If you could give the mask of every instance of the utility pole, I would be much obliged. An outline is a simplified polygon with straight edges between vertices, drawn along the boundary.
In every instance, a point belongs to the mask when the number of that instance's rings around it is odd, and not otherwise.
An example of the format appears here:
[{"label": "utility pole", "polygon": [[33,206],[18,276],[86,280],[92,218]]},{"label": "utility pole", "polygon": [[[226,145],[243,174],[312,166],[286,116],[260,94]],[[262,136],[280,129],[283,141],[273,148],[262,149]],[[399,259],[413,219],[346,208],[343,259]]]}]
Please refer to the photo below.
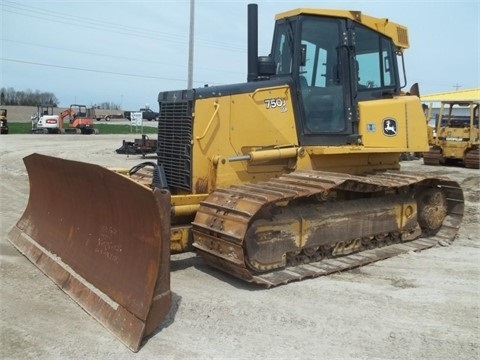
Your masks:
[{"label": "utility pole", "polygon": [[189,44],[188,67],[188,76],[187,89],[192,89],[193,87],[193,68],[194,46],[194,0],[190,0],[190,19],[189,40]]},{"label": "utility pole", "polygon": [[462,88],[462,85],[461,85],[457,83],[458,84],[453,85],[453,86],[455,89],[455,91],[458,91],[461,86]]}]

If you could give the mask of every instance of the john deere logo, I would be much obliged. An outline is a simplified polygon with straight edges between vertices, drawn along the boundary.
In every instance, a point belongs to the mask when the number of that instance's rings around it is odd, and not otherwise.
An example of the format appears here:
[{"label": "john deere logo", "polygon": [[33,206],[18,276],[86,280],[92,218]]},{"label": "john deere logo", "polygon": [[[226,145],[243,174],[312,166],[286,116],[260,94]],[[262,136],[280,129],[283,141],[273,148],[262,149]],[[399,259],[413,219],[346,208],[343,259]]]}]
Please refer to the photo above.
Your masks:
[{"label": "john deere logo", "polygon": [[391,118],[387,118],[383,120],[383,133],[387,136],[396,136],[397,134],[397,121]]}]

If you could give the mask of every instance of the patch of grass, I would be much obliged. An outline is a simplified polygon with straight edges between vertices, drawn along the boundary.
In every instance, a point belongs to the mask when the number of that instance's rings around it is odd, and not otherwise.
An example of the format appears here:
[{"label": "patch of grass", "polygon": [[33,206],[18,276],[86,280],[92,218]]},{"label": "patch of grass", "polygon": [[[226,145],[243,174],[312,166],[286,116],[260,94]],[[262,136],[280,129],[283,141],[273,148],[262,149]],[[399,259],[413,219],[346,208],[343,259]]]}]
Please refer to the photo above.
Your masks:
[{"label": "patch of grass", "polygon": [[9,130],[9,134],[27,134],[31,133],[31,124],[29,123],[15,123],[9,122],[8,124]]},{"label": "patch of grass", "polygon": [[[129,134],[136,133],[135,128],[125,124],[94,124],[94,127],[99,130],[99,134]],[[9,122],[9,134],[31,134],[31,123],[25,123]],[[149,126],[143,126],[143,132],[141,131],[142,127],[138,127],[138,132],[145,134],[157,134],[157,127]]]},{"label": "patch of grass", "polygon": [[[135,126],[126,125],[122,124],[121,125],[113,124],[95,124],[94,127],[98,129],[100,134],[130,134],[136,132]],[[148,134],[157,134],[157,127],[149,126],[143,126],[143,132],[141,127],[137,128],[139,133]]]}]

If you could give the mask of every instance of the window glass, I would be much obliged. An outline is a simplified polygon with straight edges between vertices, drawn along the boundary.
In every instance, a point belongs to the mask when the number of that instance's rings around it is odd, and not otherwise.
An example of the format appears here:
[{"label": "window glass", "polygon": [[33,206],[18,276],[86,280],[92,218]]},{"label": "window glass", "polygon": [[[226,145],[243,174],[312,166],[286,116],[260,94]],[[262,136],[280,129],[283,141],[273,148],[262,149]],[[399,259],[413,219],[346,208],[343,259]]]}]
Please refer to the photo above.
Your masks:
[{"label": "window glass", "polygon": [[291,37],[288,30],[289,30],[288,26],[285,22],[277,28],[277,32],[275,41],[274,46],[272,52],[276,66],[276,74],[281,75],[290,74],[292,70],[292,58],[293,46]]},{"label": "window glass", "polygon": [[392,59],[394,52],[390,41],[372,30],[362,26],[358,26],[355,31],[356,57],[358,89],[377,88],[385,87],[394,85],[395,78],[392,72],[393,67]]},{"label": "window glass", "polygon": [[382,39],[382,52],[383,70],[383,74],[384,86],[387,86],[394,85],[394,79],[392,76],[393,63],[392,62],[391,57],[393,53],[391,47],[390,42],[385,39]]},{"label": "window glass", "polygon": [[318,17],[304,19],[301,24],[301,44],[305,52],[305,63],[300,66],[299,71],[302,100],[305,116],[305,129],[307,133],[341,132],[345,129],[343,87],[338,80],[338,47],[340,43],[340,28],[338,20]]}]

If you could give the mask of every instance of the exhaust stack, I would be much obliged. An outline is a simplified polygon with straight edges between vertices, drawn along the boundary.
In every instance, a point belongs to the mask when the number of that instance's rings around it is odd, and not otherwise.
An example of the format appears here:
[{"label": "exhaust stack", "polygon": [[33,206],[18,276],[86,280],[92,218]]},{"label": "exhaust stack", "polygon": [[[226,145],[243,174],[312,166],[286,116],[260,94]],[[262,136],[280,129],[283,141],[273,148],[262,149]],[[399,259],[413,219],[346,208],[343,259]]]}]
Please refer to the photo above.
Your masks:
[{"label": "exhaust stack", "polygon": [[249,82],[254,81],[258,79],[258,4],[248,4],[248,31],[247,35],[248,39],[248,51],[247,58],[248,74],[247,81]]}]

